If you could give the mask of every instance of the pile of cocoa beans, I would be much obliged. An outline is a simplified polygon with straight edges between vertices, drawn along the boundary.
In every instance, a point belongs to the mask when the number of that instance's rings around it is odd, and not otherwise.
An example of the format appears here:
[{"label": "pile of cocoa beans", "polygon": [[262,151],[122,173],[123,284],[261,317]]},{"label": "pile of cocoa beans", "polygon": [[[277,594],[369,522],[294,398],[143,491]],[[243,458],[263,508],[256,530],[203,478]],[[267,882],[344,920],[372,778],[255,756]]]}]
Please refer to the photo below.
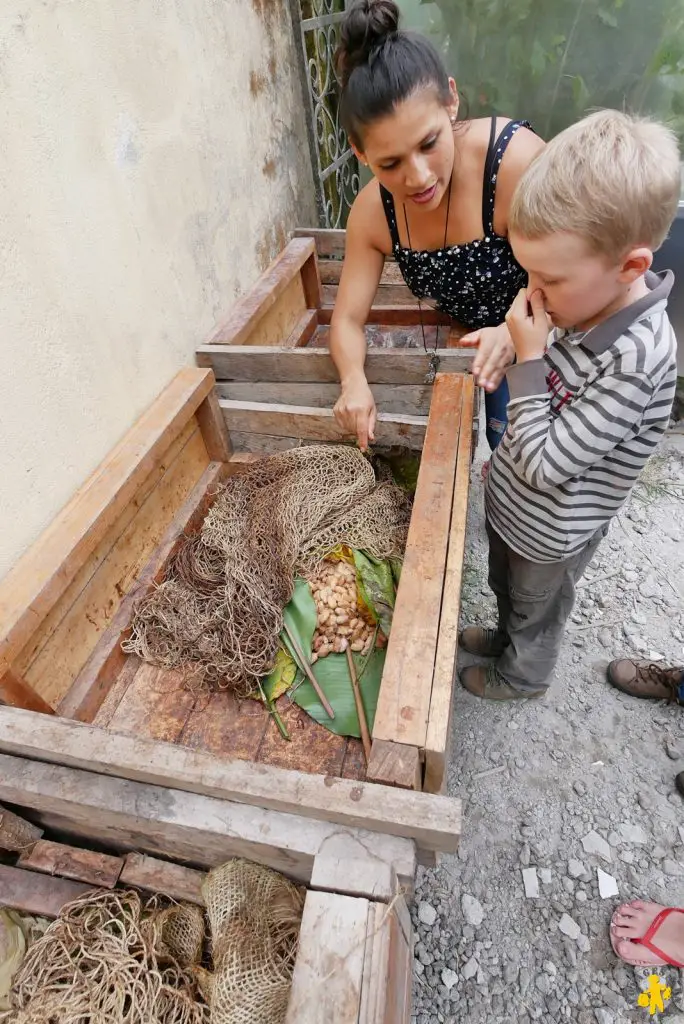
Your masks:
[{"label": "pile of cocoa beans", "polygon": [[[326,561],[322,563],[314,576],[308,578],[316,606],[317,624],[313,639],[312,663],[332,653],[343,653],[349,646],[353,652],[358,652],[365,656],[370,652],[375,632],[375,626],[364,618],[359,610],[355,567],[343,561],[335,562]],[[380,638],[379,646],[383,644],[384,638]]]}]

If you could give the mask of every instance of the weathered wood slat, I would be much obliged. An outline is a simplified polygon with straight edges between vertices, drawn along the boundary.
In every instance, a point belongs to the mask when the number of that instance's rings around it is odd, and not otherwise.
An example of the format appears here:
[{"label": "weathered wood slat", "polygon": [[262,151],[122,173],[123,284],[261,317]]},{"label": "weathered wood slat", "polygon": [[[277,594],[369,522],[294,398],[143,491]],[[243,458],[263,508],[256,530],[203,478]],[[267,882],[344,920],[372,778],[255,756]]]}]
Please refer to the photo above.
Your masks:
[{"label": "weathered wood slat", "polygon": [[314,335],[318,326],[318,309],[307,309],[302,315],[296,324],[289,336],[283,340],[282,345],[286,348],[292,348],[303,347],[307,345]]},{"label": "weathered wood slat", "polygon": [[309,238],[313,239],[319,260],[328,257],[343,258],[345,253],[346,233],[344,229],[298,228],[292,234],[297,238]]},{"label": "weathered wood slat", "polygon": [[402,572],[403,581],[409,580],[411,585],[399,587],[373,730],[373,739],[395,742],[421,749],[425,746],[437,642],[457,459],[463,387],[463,376],[439,374],[437,378],[419,472],[417,486]]},{"label": "weathered wood slat", "polygon": [[214,382],[212,373],[189,368],[182,370],[115,448],[30,549],[0,583],[0,677],[11,667],[11,663],[63,593],[77,571],[133,497],[138,487],[151,471],[157,461],[212,389]]},{"label": "weathered wood slat", "polygon": [[201,887],[205,877],[205,873],[177,864],[134,852],[126,854],[119,880],[121,886],[129,886],[155,893],[160,893],[178,901],[186,900],[202,906],[204,905]]},{"label": "weathered wood slat", "polygon": [[[218,382],[217,391],[220,398],[239,402],[248,401],[264,403],[281,403],[290,405],[332,409],[340,395],[339,384],[284,383],[271,383]],[[373,395],[379,412],[397,415],[428,416],[433,389],[430,385],[374,385]]]},{"label": "weathered wood slat", "polygon": [[[339,382],[337,371],[327,349],[320,348],[287,349],[268,346],[214,346],[201,346],[197,351],[198,362],[204,366],[212,367],[219,381],[324,383]],[[386,349],[370,349],[366,357],[365,372],[370,385],[385,384],[423,385],[430,361],[424,352]],[[443,349],[440,353],[440,369],[445,374],[468,372],[474,357],[473,349]]]},{"label": "weathered wood slat", "polygon": [[[220,399],[219,404],[223,411],[228,429],[251,433],[290,437],[295,436],[306,440],[341,441],[350,437],[341,431],[331,409],[325,409],[254,402],[242,402]],[[422,448],[427,422],[427,417],[397,416],[386,413],[378,413],[374,439],[378,445],[403,445],[415,449]]]},{"label": "weathered wood slat", "polygon": [[372,744],[372,751],[367,768],[368,781],[388,786],[420,791],[422,786],[421,750],[416,746],[374,738]]},{"label": "weathered wood slat", "polygon": [[135,604],[157,583],[161,581],[166,565],[187,532],[191,532],[201,524],[212,500],[214,491],[227,472],[224,463],[212,462],[204,472],[186,500],[181,506],[164,536],[133,586],[123,598],[115,615],[58,707],[59,715],[81,721],[92,721],[123,667],[127,657],[121,649],[121,642],[130,625]]},{"label": "weathered wood slat", "polygon": [[232,452],[230,441],[223,417],[218,405],[218,400],[215,390],[213,388],[198,408],[196,415],[209,457],[212,461],[225,462],[230,459]]},{"label": "weathered wood slat", "polygon": [[221,759],[201,751],[139,738],[113,734],[92,726],[0,706],[0,751],[10,754],[127,779],[230,800],[352,827],[413,839],[419,848],[456,852],[461,829],[461,802],[455,799],[362,783],[350,779],[330,778],[238,760]]},{"label": "weathered wood slat", "polygon": [[18,859],[17,866],[28,870],[70,879],[101,888],[112,888],[116,885],[124,865],[123,858],[103,854],[41,839]]},{"label": "weathered wood slat", "polygon": [[21,676],[9,669],[0,678],[0,704],[46,714],[54,714],[54,709]]},{"label": "weathered wood slat", "polygon": [[41,829],[0,805],[0,849],[13,852],[19,852],[24,850],[40,839],[43,833]]},{"label": "weathered wood slat", "polygon": [[[118,852],[131,851],[163,855],[202,867],[214,867],[233,856],[246,857],[308,884],[316,855],[325,848],[326,841],[343,831],[339,825],[182,791],[161,786],[155,786],[0,754],[0,799],[32,809],[45,827],[59,828],[72,835],[114,845]],[[349,834],[370,854],[394,865],[401,884],[412,884],[415,871],[415,846],[409,841],[392,836],[352,829]]]},{"label": "weathered wood slat", "polygon": [[[383,325],[387,327],[426,327],[440,325],[447,327],[454,322],[448,316],[428,308],[419,309],[416,303],[414,306],[407,305],[384,303],[380,291],[366,319],[366,325]],[[327,301],[319,311],[319,324],[323,326],[330,324],[336,297],[335,293],[336,289],[332,286],[324,286],[330,290],[327,296]]]},{"label": "weathered wood slat", "polygon": [[444,578],[444,585],[425,748],[424,790],[434,793],[442,792],[445,786],[450,734],[454,676],[458,645],[458,634],[463,564],[467,519],[469,482],[473,436],[472,429],[474,394],[474,381],[470,375],[464,378],[460,429],[451,522]]},{"label": "weathered wood slat", "polygon": [[309,891],[306,896],[289,1004],[285,1024],[357,1024],[361,1000],[369,904],[367,900],[329,893]]},{"label": "weathered wood slat", "polygon": [[[315,254],[315,245],[311,239],[302,238],[292,240],[261,276],[252,288],[233,306],[229,315],[210,339],[210,344],[244,344],[249,335],[253,333],[257,325],[275,305],[278,300],[298,276],[302,266]],[[309,306],[303,287],[300,283],[304,307]],[[311,292],[311,281],[307,278],[307,284]],[[298,316],[304,311],[299,309]],[[314,298],[313,291],[309,298]]]},{"label": "weathered wood slat", "polygon": [[[320,278],[324,285],[338,285],[340,281],[343,263],[340,259],[319,259]],[[406,289],[406,294],[410,296],[410,291],[405,284],[400,268],[393,259],[387,259],[383,268],[380,285],[397,285]]]},{"label": "weathered wood slat", "polygon": [[60,878],[55,878],[22,869],[0,864],[0,905],[33,915],[50,918],[57,918],[63,906],[92,890],[92,886]]}]

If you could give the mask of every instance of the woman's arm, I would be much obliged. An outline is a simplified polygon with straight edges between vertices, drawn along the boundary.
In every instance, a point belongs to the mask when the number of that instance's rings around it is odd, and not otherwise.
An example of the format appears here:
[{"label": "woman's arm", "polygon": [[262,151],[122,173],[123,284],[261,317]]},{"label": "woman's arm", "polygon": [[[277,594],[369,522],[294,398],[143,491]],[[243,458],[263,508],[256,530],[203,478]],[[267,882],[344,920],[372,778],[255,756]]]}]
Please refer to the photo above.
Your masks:
[{"label": "woman's arm", "polygon": [[365,326],[381,277],[385,256],[378,246],[379,225],[377,216],[380,200],[377,182],[371,182],[357,197],[350,213],[346,233],[346,252],[336,302],[331,321],[330,353],[339,375],[341,384],[341,393],[334,410],[337,421],[346,432],[357,436],[360,447],[364,450],[373,439],[376,413],[374,400],[366,379],[364,369],[367,347],[365,333]]}]

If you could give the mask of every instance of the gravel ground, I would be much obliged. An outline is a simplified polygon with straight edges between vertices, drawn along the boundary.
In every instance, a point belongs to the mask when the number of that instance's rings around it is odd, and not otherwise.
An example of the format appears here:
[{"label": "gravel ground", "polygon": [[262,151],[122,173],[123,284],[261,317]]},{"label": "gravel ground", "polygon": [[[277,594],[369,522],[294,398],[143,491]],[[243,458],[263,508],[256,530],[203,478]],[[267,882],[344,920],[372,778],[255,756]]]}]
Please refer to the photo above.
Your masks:
[{"label": "gravel ground", "polygon": [[[684,800],[674,788],[674,774],[684,769],[684,712],[676,706],[631,698],[611,688],[604,679],[608,660],[620,656],[663,658],[663,664],[684,664],[684,435],[671,432],[651,462],[583,579],[551,690],[546,700],[505,706],[482,701],[457,686],[448,792],[463,799],[464,821],[460,852],[420,875],[412,913],[416,935],[413,1024],[513,1024],[571,1022],[601,1024],[662,1019],[684,1023],[684,996],[678,970],[659,972],[673,988],[665,1014],[652,1016],[636,1002],[649,972],[625,967],[613,955],[608,936],[609,917],[618,902],[638,897],[684,906]],[[481,442],[474,465],[461,621],[493,624],[494,600],[487,587],[481,466],[487,451]],[[523,870],[531,893],[526,896]]]}]

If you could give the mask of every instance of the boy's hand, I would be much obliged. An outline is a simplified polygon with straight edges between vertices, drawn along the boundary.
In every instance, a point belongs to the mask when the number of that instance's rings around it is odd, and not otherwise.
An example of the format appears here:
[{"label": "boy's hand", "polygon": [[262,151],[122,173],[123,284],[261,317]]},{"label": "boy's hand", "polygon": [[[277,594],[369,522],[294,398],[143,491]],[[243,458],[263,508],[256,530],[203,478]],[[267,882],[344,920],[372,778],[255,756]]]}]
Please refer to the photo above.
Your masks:
[{"label": "boy's hand", "polygon": [[515,349],[518,363],[541,358],[545,354],[550,327],[541,292],[536,289],[529,297],[524,287],[519,292],[505,318]]},{"label": "boy's hand", "polygon": [[466,347],[478,347],[478,351],[473,361],[472,372],[477,384],[489,392],[494,392],[501,382],[508,368],[514,360],[515,352],[507,325],[503,324],[496,327],[486,327],[469,333],[459,340],[459,345]]}]

